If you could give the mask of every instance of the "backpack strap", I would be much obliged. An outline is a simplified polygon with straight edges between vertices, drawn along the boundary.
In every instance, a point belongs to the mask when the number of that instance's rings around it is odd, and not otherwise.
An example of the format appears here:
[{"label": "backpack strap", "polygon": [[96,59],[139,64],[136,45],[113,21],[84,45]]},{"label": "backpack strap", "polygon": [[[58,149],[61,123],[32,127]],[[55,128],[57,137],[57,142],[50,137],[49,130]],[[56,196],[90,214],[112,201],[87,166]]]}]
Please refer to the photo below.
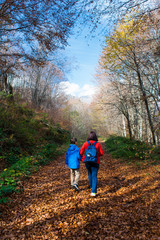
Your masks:
[{"label": "backpack strap", "polygon": [[96,140],[94,144],[93,142],[94,147],[97,142]]},{"label": "backpack strap", "polygon": [[[91,144],[94,145],[94,147],[97,142],[96,140],[95,143]],[[90,144],[88,145],[91,145],[90,141],[86,141]]]}]

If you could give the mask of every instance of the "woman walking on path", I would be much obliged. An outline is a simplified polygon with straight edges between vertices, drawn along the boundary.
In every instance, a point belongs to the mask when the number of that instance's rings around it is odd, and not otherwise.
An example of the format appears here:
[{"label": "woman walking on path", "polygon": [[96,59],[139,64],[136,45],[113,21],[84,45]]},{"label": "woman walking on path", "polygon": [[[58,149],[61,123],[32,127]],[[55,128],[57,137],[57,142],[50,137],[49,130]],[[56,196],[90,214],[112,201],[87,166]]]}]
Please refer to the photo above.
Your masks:
[{"label": "woman walking on path", "polygon": [[91,196],[95,197],[97,192],[97,175],[99,167],[100,161],[100,156],[104,155],[103,154],[103,151],[101,146],[98,140],[96,133],[93,131],[91,131],[88,136],[87,140],[83,145],[80,151],[80,155],[84,157],[82,157],[82,162],[84,162],[88,172],[88,176],[90,187],[92,190]]}]

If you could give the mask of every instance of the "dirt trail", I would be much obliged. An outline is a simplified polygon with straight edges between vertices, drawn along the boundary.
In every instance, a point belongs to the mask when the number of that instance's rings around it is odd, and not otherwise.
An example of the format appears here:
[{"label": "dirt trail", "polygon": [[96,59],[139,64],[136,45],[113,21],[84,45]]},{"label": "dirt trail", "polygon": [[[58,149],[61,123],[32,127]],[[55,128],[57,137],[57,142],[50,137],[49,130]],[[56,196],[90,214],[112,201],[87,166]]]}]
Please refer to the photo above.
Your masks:
[{"label": "dirt trail", "polygon": [[98,194],[96,198],[90,197],[90,191],[87,187],[88,183],[87,172],[83,163],[81,165],[80,190],[78,193],[70,188],[70,174],[69,169],[65,168],[64,160],[64,156],[57,159],[49,165],[42,168],[27,181],[24,184],[24,192],[19,194],[15,194],[13,202],[8,206],[2,209],[0,230],[1,232],[1,239],[5,240],[20,239],[49,239],[53,240],[58,239],[95,239],[108,240],[112,239],[117,240],[123,239],[136,240],[160,240],[160,201],[159,197],[160,181],[160,175],[155,166],[150,167],[144,166],[140,167],[133,165],[129,165],[119,160],[112,159],[110,155],[105,152],[104,156],[101,159],[101,163],[98,176]]}]

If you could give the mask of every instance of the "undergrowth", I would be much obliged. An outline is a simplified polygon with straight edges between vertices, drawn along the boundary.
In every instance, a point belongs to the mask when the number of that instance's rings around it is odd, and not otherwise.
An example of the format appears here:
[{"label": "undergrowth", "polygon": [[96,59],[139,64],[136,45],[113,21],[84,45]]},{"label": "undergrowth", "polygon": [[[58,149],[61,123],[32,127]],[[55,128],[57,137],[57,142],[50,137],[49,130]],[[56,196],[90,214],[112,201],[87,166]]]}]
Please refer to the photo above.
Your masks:
[{"label": "undergrowth", "polygon": [[24,156],[20,158],[17,162],[10,167],[3,170],[0,175],[0,203],[5,203],[8,201],[8,197],[14,192],[18,192],[23,190],[23,186],[22,181],[34,172],[36,172],[39,168],[41,166],[48,164],[52,161],[58,156],[62,154],[67,150],[68,144],[64,144],[60,145],[53,143],[54,144],[49,144],[42,146],[41,146],[37,149],[39,150],[35,155],[31,156]]},{"label": "undergrowth", "polygon": [[19,104],[13,101],[6,97],[1,97],[0,100],[0,173],[0,203],[5,203],[10,195],[14,192],[22,190],[22,180],[27,177],[35,171],[41,166],[47,164],[51,161],[57,156],[63,153],[66,148],[65,146],[68,141],[70,137],[69,132],[64,129],[58,124],[54,124],[52,120],[50,120],[47,114],[42,112],[37,113],[32,109],[25,105]]},{"label": "undergrowth", "polygon": [[125,159],[129,161],[137,160],[141,161],[146,160],[148,160],[149,163],[154,164],[159,164],[160,162],[160,149],[158,146],[152,145],[152,146],[143,142],[136,140],[131,140],[128,138],[123,137],[119,136],[111,136],[110,138],[106,140],[106,147],[108,152],[112,154],[113,157],[118,158]]}]

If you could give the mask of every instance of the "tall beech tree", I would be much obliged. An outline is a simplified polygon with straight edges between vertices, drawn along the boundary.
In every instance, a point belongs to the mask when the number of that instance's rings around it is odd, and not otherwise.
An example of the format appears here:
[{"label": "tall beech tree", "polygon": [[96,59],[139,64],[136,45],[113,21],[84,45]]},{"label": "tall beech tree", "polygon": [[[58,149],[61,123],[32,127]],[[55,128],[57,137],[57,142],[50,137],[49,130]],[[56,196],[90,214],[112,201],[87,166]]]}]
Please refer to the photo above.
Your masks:
[{"label": "tall beech tree", "polygon": [[[159,76],[157,80],[159,65],[158,59],[155,55],[151,48],[151,45],[155,39],[148,38],[148,31],[152,36],[152,31],[154,28],[153,24],[151,29],[145,24],[147,16],[145,16],[142,18],[133,20],[133,16],[127,15],[118,25],[115,29],[110,37],[106,38],[106,47],[105,47],[102,55],[100,64],[105,70],[113,73],[118,76],[119,81],[122,85],[122,83],[129,86],[127,87],[136,88],[140,93],[140,99],[144,104],[146,111],[150,128],[152,135],[152,140],[155,145],[156,141],[154,122],[154,109],[157,108],[158,104],[157,96],[156,89],[158,89],[159,83]],[[130,81],[131,77],[134,81]],[[153,94],[149,94],[150,91]]]}]

